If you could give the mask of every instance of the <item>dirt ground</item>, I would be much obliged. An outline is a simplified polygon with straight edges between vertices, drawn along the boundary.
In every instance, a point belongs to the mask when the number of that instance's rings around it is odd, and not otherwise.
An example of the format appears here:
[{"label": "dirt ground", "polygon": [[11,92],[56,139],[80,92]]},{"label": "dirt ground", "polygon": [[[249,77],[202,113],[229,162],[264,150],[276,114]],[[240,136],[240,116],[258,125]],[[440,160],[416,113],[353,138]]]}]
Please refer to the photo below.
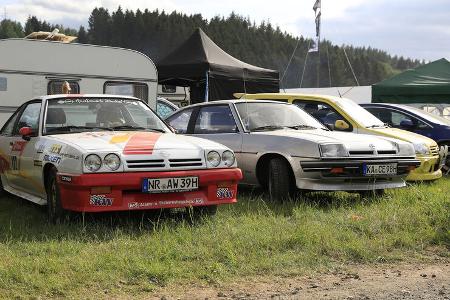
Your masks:
[{"label": "dirt ground", "polygon": [[216,286],[203,285],[179,287],[166,287],[156,292],[150,299],[170,300],[175,299],[301,299],[394,299],[450,299],[450,262],[445,262],[426,264],[404,264],[396,265],[388,264],[372,266],[346,266],[344,271],[338,271],[323,273],[308,276],[281,278],[283,277],[265,277],[247,278],[242,281]]}]

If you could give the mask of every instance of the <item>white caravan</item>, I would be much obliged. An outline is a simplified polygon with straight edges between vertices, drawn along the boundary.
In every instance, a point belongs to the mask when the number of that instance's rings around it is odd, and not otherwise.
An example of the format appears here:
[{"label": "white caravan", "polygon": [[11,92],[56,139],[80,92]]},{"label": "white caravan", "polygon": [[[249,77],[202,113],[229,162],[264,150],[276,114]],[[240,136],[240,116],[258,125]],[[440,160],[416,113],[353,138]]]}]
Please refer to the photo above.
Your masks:
[{"label": "white caravan", "polygon": [[1,127],[18,106],[31,99],[42,95],[61,94],[63,84],[66,80],[70,85],[72,94],[116,94],[134,96],[148,102],[152,108],[156,110],[157,84],[157,70],[155,65],[149,57],[137,51],[127,49],[83,44],[54,42],[42,40],[12,39],[0,40],[0,125]]}]

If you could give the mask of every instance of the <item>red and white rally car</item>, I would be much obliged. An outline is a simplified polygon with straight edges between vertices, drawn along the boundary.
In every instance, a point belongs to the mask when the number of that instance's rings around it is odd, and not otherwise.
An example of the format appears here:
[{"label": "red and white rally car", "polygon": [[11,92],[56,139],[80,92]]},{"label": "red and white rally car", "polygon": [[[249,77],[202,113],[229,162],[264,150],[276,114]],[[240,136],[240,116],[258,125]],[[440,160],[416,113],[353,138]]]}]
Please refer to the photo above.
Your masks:
[{"label": "red and white rally car", "polygon": [[193,207],[195,212],[214,213],[218,204],[236,203],[237,183],[243,176],[237,167],[234,153],[228,148],[220,144],[203,139],[177,135],[172,132],[146,104],[137,98],[111,95],[55,95],[42,97],[26,102],[11,117],[0,131],[0,152],[1,182],[3,190],[41,205],[48,204],[49,219],[56,222],[66,210],[88,212]]}]

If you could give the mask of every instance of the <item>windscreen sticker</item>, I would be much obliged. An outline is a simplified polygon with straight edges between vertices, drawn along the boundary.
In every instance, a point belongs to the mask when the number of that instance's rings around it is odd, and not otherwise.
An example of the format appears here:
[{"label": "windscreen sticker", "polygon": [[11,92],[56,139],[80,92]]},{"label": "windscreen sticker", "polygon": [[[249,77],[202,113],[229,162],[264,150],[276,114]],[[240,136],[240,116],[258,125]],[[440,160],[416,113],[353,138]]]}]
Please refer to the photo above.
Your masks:
[{"label": "windscreen sticker", "polygon": [[61,99],[56,102],[59,104],[75,104],[96,103],[113,103],[126,104],[139,105],[138,101],[137,100],[119,99],[109,99],[89,98],[69,98],[65,99]]}]

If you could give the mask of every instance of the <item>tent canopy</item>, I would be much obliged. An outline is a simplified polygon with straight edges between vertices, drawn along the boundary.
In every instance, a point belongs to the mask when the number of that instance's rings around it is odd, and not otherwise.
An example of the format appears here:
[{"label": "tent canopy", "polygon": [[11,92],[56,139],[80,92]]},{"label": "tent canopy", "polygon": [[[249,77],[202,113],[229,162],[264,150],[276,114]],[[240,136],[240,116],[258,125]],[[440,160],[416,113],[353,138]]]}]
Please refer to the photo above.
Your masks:
[{"label": "tent canopy", "polygon": [[372,102],[399,103],[450,103],[450,62],[444,58],[438,60],[416,68],[405,71],[395,76],[380,82],[372,86]]},{"label": "tent canopy", "polygon": [[[209,100],[232,98],[233,93],[240,92],[246,92],[250,93],[261,92],[279,92],[279,75],[278,71],[262,68],[248,64],[237,59],[227,53],[214,43],[201,29],[197,29],[183,44],[163,59],[158,63],[159,83],[180,86],[191,86],[191,96],[199,94],[197,98],[200,98],[203,90],[203,96],[206,88],[206,79],[208,75],[208,84]],[[197,92],[192,93],[192,89],[197,89]]]}]

